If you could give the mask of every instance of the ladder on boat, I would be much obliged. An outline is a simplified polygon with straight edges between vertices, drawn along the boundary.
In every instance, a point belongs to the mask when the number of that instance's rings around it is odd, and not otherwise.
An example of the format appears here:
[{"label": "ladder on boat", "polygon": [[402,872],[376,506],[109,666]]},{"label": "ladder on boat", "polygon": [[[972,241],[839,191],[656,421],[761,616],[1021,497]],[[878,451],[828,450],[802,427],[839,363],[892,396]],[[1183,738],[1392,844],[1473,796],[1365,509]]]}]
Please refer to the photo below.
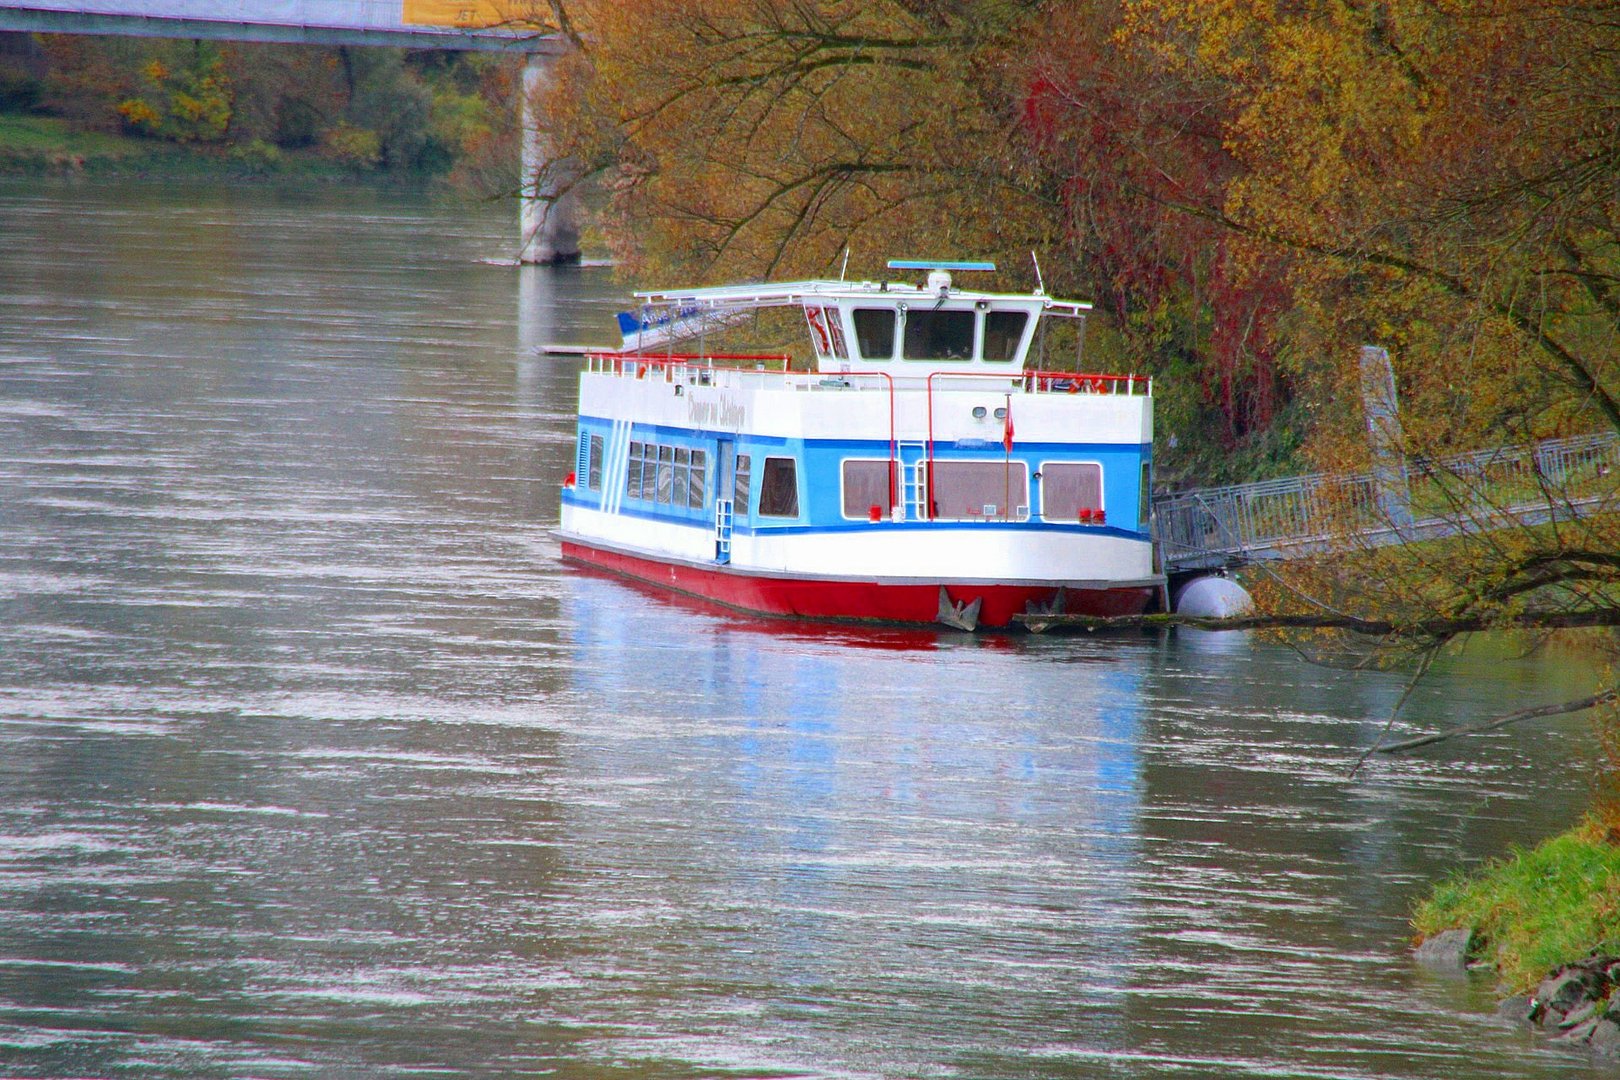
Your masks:
[{"label": "ladder on boat", "polygon": [[902,490],[901,494],[907,520],[927,520],[927,476],[926,443],[919,441],[901,441],[897,447],[900,469]]},{"label": "ladder on boat", "polygon": [[731,557],[733,525],[733,499],[715,499],[715,562],[723,564],[729,563]]}]

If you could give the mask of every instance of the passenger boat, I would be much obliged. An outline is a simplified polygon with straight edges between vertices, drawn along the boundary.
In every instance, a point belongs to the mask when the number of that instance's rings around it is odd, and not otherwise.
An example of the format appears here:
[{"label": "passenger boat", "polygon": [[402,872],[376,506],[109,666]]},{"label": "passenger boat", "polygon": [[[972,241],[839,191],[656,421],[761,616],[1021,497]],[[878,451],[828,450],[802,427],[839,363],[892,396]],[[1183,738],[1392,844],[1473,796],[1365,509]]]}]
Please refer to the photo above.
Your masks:
[{"label": "passenger boat", "polygon": [[[623,349],[586,352],[579,384],[577,467],[563,485],[559,536],[564,558],[747,613],[825,620],[944,625],[963,630],[1039,626],[1042,614],[1139,614],[1162,589],[1147,522],[1151,476],[1152,386],[1147,376],[1046,371],[1025,364],[1051,318],[1083,320],[1091,305],[1030,293],[990,293],[959,288],[951,274],[994,269],[993,264],[895,260],[889,269],[925,273],[924,282],[819,280],[640,293],[641,312],[622,317]],[[801,309],[813,352],[813,370],[794,371],[782,356],[712,353],[705,342],[717,329],[764,308]],[[673,342],[696,338],[694,351],[671,352]]]}]

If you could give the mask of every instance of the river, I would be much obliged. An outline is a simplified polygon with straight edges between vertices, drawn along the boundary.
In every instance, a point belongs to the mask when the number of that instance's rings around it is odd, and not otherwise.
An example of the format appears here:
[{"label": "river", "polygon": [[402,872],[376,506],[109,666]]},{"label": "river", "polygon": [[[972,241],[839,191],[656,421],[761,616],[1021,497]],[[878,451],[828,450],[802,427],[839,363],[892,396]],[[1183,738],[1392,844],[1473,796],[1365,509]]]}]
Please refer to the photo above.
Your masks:
[{"label": "river", "polygon": [[[512,211],[405,194],[29,180],[0,182],[0,1074],[27,1077],[265,1077],[1561,1077],[1605,1074],[1586,1057],[1491,1018],[1491,983],[1426,975],[1409,961],[1407,909],[1436,877],[1565,828],[1585,807],[1589,769],[1581,721],[1552,722],[1348,770],[1401,696],[1400,675],[1333,671],[1241,635],[1020,638],[819,629],[717,617],[561,565],[549,534],[570,456],[576,365],[536,354],[544,341],[606,340],[621,292],[605,269],[510,268]],[[1409,732],[1556,698],[1576,684],[1562,660],[1483,651],[1448,662],[1419,690],[1396,729]]]}]

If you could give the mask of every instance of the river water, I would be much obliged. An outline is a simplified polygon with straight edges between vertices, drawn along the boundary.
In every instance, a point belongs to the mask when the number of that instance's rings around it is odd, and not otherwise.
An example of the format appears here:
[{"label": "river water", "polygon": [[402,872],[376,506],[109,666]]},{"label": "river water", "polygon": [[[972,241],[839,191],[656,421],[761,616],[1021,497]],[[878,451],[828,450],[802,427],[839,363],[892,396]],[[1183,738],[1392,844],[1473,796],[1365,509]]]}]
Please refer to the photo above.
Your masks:
[{"label": "river water", "polygon": [[[772,626],[706,614],[561,566],[548,530],[570,456],[575,364],[538,357],[541,342],[604,340],[620,292],[603,269],[559,271],[493,265],[512,250],[510,208],[436,202],[418,195],[27,181],[0,183],[0,1075],[126,1077],[1552,1077],[1600,1073],[1587,1058],[1490,1018],[1490,983],[1428,976],[1408,960],[1406,910],[1435,877],[1566,827],[1585,806],[1588,770],[1579,720],[1496,735],[1346,773],[1401,694],[1398,675],[1334,672],[1242,636],[1010,638]],[[1558,697],[1579,682],[1555,660],[1484,652],[1449,663],[1417,695],[1398,730],[1413,731]]]}]

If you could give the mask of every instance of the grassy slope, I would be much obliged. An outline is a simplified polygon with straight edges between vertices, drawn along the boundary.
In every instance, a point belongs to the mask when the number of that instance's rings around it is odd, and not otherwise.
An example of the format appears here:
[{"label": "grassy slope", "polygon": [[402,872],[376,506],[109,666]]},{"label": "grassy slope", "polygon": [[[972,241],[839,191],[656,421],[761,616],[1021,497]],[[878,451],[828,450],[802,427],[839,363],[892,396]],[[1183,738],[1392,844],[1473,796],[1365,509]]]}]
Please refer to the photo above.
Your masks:
[{"label": "grassy slope", "polygon": [[1487,864],[1472,874],[1455,876],[1437,885],[1414,912],[1413,925],[1420,935],[1427,936],[1455,927],[1471,927],[1484,942],[1480,957],[1495,961],[1503,983],[1512,991],[1529,991],[1552,969],[1600,950],[1609,953],[1620,951],[1620,846],[1610,840],[1603,825],[1590,820],[1529,850],[1516,850],[1507,857]]},{"label": "grassy slope", "polygon": [[0,175],[34,175],[59,172],[175,176],[225,175],[235,178],[282,174],[290,178],[335,179],[376,178],[309,155],[286,153],[273,163],[254,159],[221,147],[190,146],[130,136],[76,130],[59,118],[29,114],[0,113]]},{"label": "grassy slope", "polygon": [[0,114],[0,167],[71,167],[94,160],[118,160],[137,155],[141,150],[136,140],[105,134],[73,131],[62,121],[47,117],[18,114]]}]

